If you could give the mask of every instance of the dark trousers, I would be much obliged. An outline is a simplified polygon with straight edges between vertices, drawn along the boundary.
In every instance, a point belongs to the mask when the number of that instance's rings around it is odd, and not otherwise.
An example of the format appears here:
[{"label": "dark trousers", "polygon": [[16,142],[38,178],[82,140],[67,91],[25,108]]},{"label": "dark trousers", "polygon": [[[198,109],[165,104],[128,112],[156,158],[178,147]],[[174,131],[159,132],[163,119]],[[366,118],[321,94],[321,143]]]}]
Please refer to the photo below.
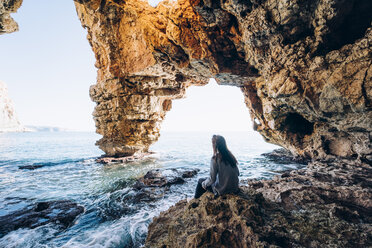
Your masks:
[{"label": "dark trousers", "polygon": [[196,189],[194,198],[197,199],[202,196],[205,192],[209,191],[213,193],[213,190],[211,186],[208,186],[206,190],[202,187],[202,182],[206,180],[208,178],[200,178],[198,181],[198,183]]}]

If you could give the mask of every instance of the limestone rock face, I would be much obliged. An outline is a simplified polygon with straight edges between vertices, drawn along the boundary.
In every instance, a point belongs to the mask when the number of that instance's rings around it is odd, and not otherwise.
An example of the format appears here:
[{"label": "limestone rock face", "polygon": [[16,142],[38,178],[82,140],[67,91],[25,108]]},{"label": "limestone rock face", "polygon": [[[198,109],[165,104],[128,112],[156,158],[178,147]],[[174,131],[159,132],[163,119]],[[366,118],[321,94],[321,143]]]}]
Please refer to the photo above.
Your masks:
[{"label": "limestone rock face", "polygon": [[91,87],[91,97],[97,104],[94,114],[97,130],[103,137],[97,144],[109,155],[130,155],[138,151],[146,151],[150,145],[158,139],[160,124],[171,107],[172,100],[183,97],[188,86],[206,84],[209,78],[214,77],[218,83],[240,87],[243,93],[252,118],[256,120],[255,129],[261,133],[267,141],[285,147],[295,154],[306,157],[328,159],[334,157],[364,157],[371,153],[372,108],[371,22],[372,4],[371,0],[285,1],[265,0],[237,1],[233,0],[221,1],[182,0],[161,2],[156,8],[149,6],[146,1],[75,0],[76,8],[82,24],[88,31],[88,39],[96,56],[98,69],[97,84]]},{"label": "limestone rock face", "polygon": [[184,200],[154,218],[150,225],[146,243],[146,247],[225,247],[233,248],[254,247],[371,247],[371,232],[370,228],[372,205],[371,181],[370,176],[371,166],[361,162],[355,167],[350,165],[350,161],[337,161],[332,163],[313,163],[306,169],[288,172],[272,180],[250,182],[250,188],[243,187],[239,195],[225,195],[215,199],[211,193],[207,193],[198,199],[193,199],[188,202]]},{"label": "limestone rock face", "polygon": [[12,33],[13,32],[18,31],[18,24],[11,18],[10,13],[15,13],[17,10],[21,5],[23,0],[2,0],[0,3],[0,34],[8,33]]},{"label": "limestone rock face", "polygon": [[17,116],[13,106],[13,102],[11,100],[8,95],[8,90],[5,84],[6,83],[4,83],[0,81],[0,132],[18,132],[25,131],[25,129],[20,123]]}]

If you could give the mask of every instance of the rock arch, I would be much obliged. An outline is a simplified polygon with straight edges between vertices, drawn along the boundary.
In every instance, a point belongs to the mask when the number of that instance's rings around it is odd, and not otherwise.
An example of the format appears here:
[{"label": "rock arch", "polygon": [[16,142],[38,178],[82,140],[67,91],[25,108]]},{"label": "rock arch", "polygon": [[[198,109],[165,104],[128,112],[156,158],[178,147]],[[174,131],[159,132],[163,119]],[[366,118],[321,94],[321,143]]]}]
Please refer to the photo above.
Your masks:
[{"label": "rock arch", "polygon": [[[96,55],[98,72],[97,84],[92,87],[90,93],[97,105],[94,115],[98,132],[104,136],[97,144],[110,156],[127,155],[146,150],[159,136],[160,123],[171,108],[172,100],[183,97],[188,86],[206,84],[209,78],[214,77],[221,84],[228,84],[241,88],[252,118],[257,120],[256,128],[269,142],[281,145],[298,155],[316,158],[327,158],[335,156],[355,156],[364,157],[371,153],[370,143],[371,121],[372,74],[371,59],[371,16],[372,4],[365,1],[348,1],[349,9],[337,1],[324,2],[304,1],[283,2],[273,1],[206,1],[194,0],[164,1],[155,8],[142,1],[95,0],[91,1],[75,0],[76,8],[82,24],[88,31],[88,39]],[[352,29],[352,20],[356,20],[355,24],[357,29],[352,37],[340,36],[343,24],[348,25],[347,29]],[[336,143],[344,140],[341,152]],[[337,45],[331,37],[338,36]]]},{"label": "rock arch", "polygon": [[[97,143],[109,156],[123,156],[144,151],[159,137],[160,123],[171,108],[172,100],[183,97],[186,89],[191,85],[204,85],[211,76],[221,84],[229,84],[240,88],[245,96],[246,104],[256,124],[255,129],[261,133],[268,142],[278,144],[301,156],[325,159],[335,157],[358,157],[362,159],[371,159],[372,103],[371,21],[372,3],[367,0],[298,1],[253,0],[249,1],[210,1],[192,0],[164,1],[155,8],[148,5],[147,1],[127,0],[75,0],[77,12],[82,24],[88,30],[88,38],[97,59],[96,65],[98,69],[97,84],[91,87],[90,95],[97,104],[94,114],[97,130],[104,137]],[[6,0],[0,10],[1,21],[17,8],[22,1]]]}]

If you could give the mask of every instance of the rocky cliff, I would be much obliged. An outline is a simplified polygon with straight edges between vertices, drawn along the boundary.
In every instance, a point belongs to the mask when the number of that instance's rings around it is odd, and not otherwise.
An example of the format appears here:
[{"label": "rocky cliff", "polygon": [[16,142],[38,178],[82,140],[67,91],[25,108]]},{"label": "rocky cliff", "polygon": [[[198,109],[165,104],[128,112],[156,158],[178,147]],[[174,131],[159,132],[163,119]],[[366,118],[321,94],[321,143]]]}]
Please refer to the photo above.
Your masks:
[{"label": "rocky cliff", "polygon": [[20,132],[25,131],[25,129],[20,123],[16,114],[13,106],[13,102],[11,100],[8,95],[8,91],[7,87],[4,83],[0,81],[0,132]]},{"label": "rocky cliff", "polygon": [[213,76],[219,83],[239,87],[244,95],[252,119],[256,120],[255,129],[261,133],[268,142],[280,145],[301,156],[325,159],[336,157],[346,157],[365,158],[371,151],[372,114],[371,110],[372,90],[371,39],[372,3],[368,0],[290,1],[259,0],[245,1],[210,1],[192,0],[164,1],[155,8],[148,5],[146,1],[129,0],[125,1],[103,0],[75,0],[76,8],[82,24],[88,31],[88,39],[96,56],[98,69],[97,84],[91,87],[90,95],[97,104],[94,114],[97,130],[104,137],[97,143],[108,155],[119,156],[145,151],[159,136],[160,123],[171,108],[173,99],[182,98],[190,85],[203,85]]}]

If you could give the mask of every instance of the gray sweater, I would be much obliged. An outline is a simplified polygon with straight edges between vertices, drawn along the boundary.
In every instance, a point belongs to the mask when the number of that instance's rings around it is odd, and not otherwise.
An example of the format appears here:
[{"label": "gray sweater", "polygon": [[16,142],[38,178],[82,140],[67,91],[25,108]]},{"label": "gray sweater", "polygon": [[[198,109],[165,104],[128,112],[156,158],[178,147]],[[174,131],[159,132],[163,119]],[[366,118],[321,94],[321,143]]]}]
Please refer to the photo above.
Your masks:
[{"label": "gray sweater", "polygon": [[210,168],[210,177],[206,179],[203,183],[204,187],[212,186],[213,191],[217,194],[222,195],[226,193],[232,193],[236,192],[239,188],[239,170],[237,166],[232,167],[224,162],[216,162],[212,157]]}]

